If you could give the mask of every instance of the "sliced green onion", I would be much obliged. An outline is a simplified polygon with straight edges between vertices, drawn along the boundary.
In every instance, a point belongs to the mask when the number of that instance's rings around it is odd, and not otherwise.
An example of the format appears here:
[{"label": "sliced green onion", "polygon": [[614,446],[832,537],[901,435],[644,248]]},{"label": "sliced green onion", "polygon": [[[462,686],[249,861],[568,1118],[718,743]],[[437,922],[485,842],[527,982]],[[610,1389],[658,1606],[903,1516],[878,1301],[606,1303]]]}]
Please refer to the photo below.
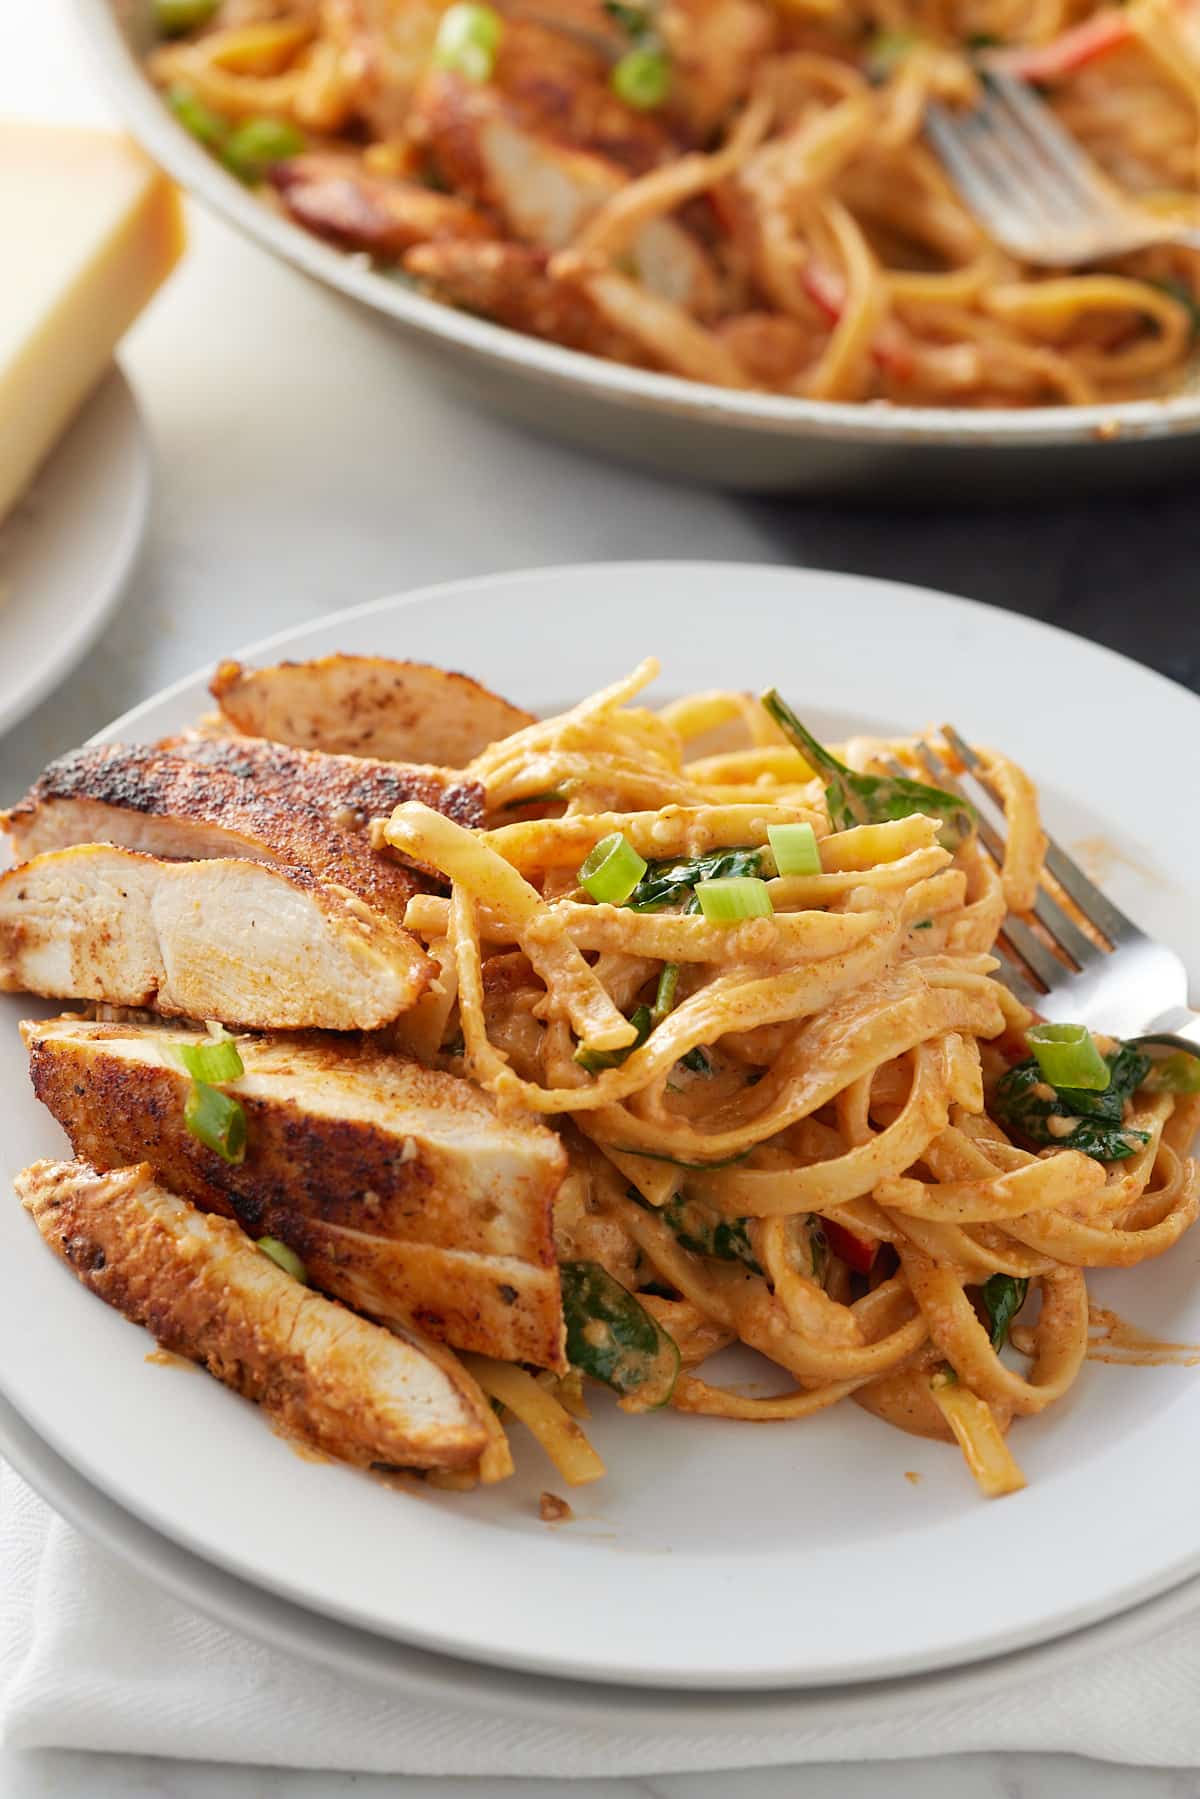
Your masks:
[{"label": "sliced green onion", "polygon": [[579,870],[579,882],[597,903],[621,905],[629,898],[647,870],[648,865],[620,831],[600,839]]},{"label": "sliced green onion", "polygon": [[713,923],[730,924],[757,917],[773,915],[773,905],[765,882],[760,878],[748,876],[709,879],[698,883],[695,890],[704,917]]},{"label": "sliced green onion", "polygon": [[1112,1072],[1087,1028],[1081,1025],[1059,1024],[1041,1024],[1026,1032],[1026,1040],[1036,1059],[1046,1081],[1053,1087],[1098,1091],[1108,1089]]},{"label": "sliced green onion", "polygon": [[671,84],[671,66],[667,56],[661,49],[635,48],[623,55],[612,70],[611,81],[612,89],[624,103],[638,110],[652,110],[661,106],[669,95]]},{"label": "sliced green onion", "polygon": [[1154,1065],[1145,1084],[1158,1091],[1167,1091],[1182,1095],[1189,1096],[1200,1093],[1200,1055],[1182,1051],[1173,1053]]},{"label": "sliced green onion", "polygon": [[189,87],[174,84],[166,93],[167,104],[180,124],[206,148],[219,151],[228,139],[230,128],[229,122],[220,114],[206,105]]},{"label": "sliced green onion", "polygon": [[193,31],[209,22],[217,10],[219,0],[154,0],[154,21],[160,33],[166,36],[177,36]]},{"label": "sliced green onion", "polygon": [[503,31],[503,23],[499,14],[489,5],[466,3],[451,5],[443,16],[434,45],[433,60],[438,67],[456,72],[473,81],[484,82],[492,76]]},{"label": "sliced green onion", "polygon": [[241,1104],[215,1087],[199,1081],[193,1081],[185,1106],[185,1125],[191,1135],[231,1165],[244,1161],[247,1137],[246,1116]]},{"label": "sliced green onion", "polygon": [[255,118],[247,121],[231,133],[224,143],[221,153],[225,163],[237,177],[250,185],[262,181],[272,166],[297,154],[304,149],[306,140],[302,132],[289,122],[271,118]]},{"label": "sliced green onion", "polygon": [[867,52],[867,69],[871,78],[878,81],[890,75],[921,42],[919,35],[910,31],[900,29],[880,31],[872,40]]},{"label": "sliced green onion", "polygon": [[257,1247],[286,1273],[302,1284],[307,1284],[307,1271],[304,1263],[289,1247],[280,1240],[270,1235],[257,1240]]},{"label": "sliced green onion", "polygon": [[665,963],[661,970],[652,1011],[652,1021],[656,1025],[663,1020],[675,1007],[680,968],[677,963]]},{"label": "sliced green onion", "polygon": [[230,1035],[197,1043],[176,1042],[170,1046],[180,1064],[195,1081],[212,1085],[223,1085],[240,1079],[246,1071],[235,1041]]},{"label": "sliced green onion", "polygon": [[821,873],[819,848],[813,827],[808,822],[768,826],[768,836],[779,876],[810,876]]}]

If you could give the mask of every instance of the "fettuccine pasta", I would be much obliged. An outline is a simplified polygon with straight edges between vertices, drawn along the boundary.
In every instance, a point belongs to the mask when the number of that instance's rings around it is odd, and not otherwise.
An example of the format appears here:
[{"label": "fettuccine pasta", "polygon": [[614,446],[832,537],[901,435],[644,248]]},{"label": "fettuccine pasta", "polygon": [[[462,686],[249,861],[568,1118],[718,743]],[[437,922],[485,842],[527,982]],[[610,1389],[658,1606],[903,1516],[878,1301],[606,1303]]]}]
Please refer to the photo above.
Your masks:
[{"label": "fettuccine pasta", "polygon": [[[1148,1060],[1129,1047],[1086,1039],[1107,1097],[1050,1085],[1024,1037],[1035,1020],[997,979],[993,948],[1009,907],[1028,908],[1040,878],[1042,843],[1032,783],[997,751],[982,751],[987,781],[1007,815],[1007,858],[997,867],[955,797],[885,777],[896,761],[917,772],[909,747],[860,739],[834,759],[788,730],[786,713],[734,692],[701,693],[651,712],[638,699],[658,668],[649,660],[625,680],[488,748],[466,771],[486,791],[487,829],[473,832],[413,801],[374,825],[375,841],[441,875],[449,892],[414,896],[406,919],[443,968],[444,1003],[433,1015],[434,1057],[511,1107],[557,1127],[570,1155],[555,1221],[566,1299],[585,1280],[588,1324],[568,1344],[573,1362],[614,1385],[631,1412],[667,1400],[681,1412],[788,1426],[849,1399],[901,1430],[957,1442],[983,1491],[1000,1495],[1024,1484],[1006,1440],[1011,1423],[1059,1401],[1078,1375],[1088,1343],[1087,1269],[1130,1265],[1171,1248],[1200,1211],[1200,1168],[1188,1155],[1200,1098],[1158,1083]],[[570,1480],[594,1473],[575,1423],[545,1385],[475,1362],[477,1379],[539,1434]],[[709,1364],[736,1343],[758,1352],[780,1371],[779,1391],[747,1390]],[[607,899],[596,847],[627,871]],[[809,866],[789,872],[784,846],[800,840]],[[1022,1355],[1014,1353],[1008,1327],[1020,1311]]]}]

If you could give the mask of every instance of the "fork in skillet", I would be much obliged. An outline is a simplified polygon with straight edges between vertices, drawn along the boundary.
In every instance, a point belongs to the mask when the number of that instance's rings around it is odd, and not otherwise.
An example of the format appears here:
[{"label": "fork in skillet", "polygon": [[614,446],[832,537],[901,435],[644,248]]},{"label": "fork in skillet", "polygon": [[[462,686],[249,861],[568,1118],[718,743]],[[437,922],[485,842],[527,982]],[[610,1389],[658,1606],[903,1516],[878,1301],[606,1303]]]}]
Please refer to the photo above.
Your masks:
[{"label": "fork in skillet", "polygon": [[[1180,955],[1149,937],[1108,899],[1058,843],[1048,838],[1044,867],[1107,946],[1102,949],[1081,929],[1045,885],[1040,886],[1032,914],[1054,945],[1052,949],[1025,919],[1009,913],[1003,927],[1004,944],[996,949],[1001,965],[999,976],[1020,1001],[1051,1021],[1079,1023],[1133,1043],[1159,1045],[1200,1056],[1200,1015],[1188,1005],[1188,975]],[[932,744],[921,738],[913,746],[925,779],[975,802],[980,815],[980,835],[983,846],[998,864],[1004,853],[1004,817],[983,762],[952,726],[942,726],[944,740],[969,773],[957,779]],[[899,775],[910,772],[890,760],[887,766]]]},{"label": "fork in skillet", "polygon": [[936,103],[926,111],[926,131],[939,157],[966,203],[996,243],[1024,260],[1043,266],[1068,268],[1095,263],[1158,243],[1200,244],[1200,232],[1192,222],[1157,215],[1121,191],[1064,128],[1031,85],[1012,75],[995,70],[988,72],[979,104],[961,113]]}]

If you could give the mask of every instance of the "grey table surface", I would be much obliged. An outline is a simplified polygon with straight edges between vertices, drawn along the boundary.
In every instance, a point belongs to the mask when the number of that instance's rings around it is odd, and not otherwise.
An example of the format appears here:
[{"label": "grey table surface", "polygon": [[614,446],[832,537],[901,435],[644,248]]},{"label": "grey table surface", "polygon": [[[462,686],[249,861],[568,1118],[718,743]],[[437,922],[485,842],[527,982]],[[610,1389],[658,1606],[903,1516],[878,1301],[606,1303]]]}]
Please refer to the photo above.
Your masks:
[{"label": "grey table surface", "polygon": [[[157,490],[146,546],[119,613],[81,669],[0,744],[0,799],[16,795],[47,761],[166,683],[270,632],[379,595],[441,579],[552,562],[643,557],[742,559],[848,570],[935,586],[1059,623],[1200,689],[1200,618],[1194,597],[1200,526],[1194,491],[964,512],[736,498],[659,481],[534,439],[452,402],[374,322],[289,273],[209,219],[197,218],[190,258],[132,335],[123,354],[157,448]],[[965,1760],[586,1783],[388,1780],[0,1750],[2,1799],[183,1799],[310,1799],[403,1792],[407,1799],[469,1799],[486,1792],[517,1799],[608,1799],[643,1794],[669,1799],[776,1799],[801,1790],[832,1799],[1003,1799],[1200,1798],[1200,1774],[1112,1768],[1046,1756],[986,1756]],[[0,8],[0,106],[75,117],[103,112],[58,0],[39,0],[38,8]]]}]

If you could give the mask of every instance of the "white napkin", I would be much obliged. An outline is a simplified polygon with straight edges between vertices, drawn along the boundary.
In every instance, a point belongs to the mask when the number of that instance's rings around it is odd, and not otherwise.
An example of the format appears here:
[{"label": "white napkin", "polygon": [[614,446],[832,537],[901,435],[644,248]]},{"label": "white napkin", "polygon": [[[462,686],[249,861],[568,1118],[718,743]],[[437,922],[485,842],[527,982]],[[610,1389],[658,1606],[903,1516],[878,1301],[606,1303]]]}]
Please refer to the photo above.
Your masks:
[{"label": "white napkin", "polygon": [[1200,1615],[1161,1631],[1136,1650],[1085,1654],[1069,1674],[955,1702],[899,1704],[894,1715],[858,1725],[632,1732],[625,1727],[581,1729],[398,1698],[393,1691],[350,1680],[238,1635],[196,1613],[81,1536],[46,1507],[11,1469],[0,1463],[0,1733],[11,1748],[59,1747],[274,1765],[430,1775],[638,1775],[817,1761],[893,1758],[987,1750],[1062,1751],[1117,1761],[1164,1765],[1200,1764]]}]

